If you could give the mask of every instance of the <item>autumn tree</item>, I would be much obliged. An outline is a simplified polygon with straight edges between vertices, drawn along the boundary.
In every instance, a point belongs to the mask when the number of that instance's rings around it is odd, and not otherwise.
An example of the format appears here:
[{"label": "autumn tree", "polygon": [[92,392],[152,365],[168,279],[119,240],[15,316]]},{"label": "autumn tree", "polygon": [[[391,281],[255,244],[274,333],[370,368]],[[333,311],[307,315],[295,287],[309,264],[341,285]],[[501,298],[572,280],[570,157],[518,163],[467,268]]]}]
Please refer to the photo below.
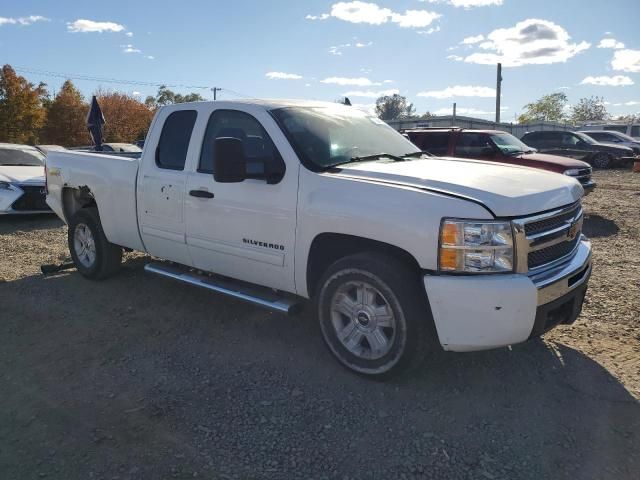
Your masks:
[{"label": "autumn tree", "polygon": [[47,119],[41,136],[42,143],[55,144],[61,145],[67,147],[85,145],[89,144],[91,140],[86,127],[86,116],[89,108],[82,95],[70,80],[66,80],[63,85],[59,93],[57,94],[47,110]]},{"label": "autumn tree", "polygon": [[44,122],[46,113],[42,102],[46,97],[46,85],[41,83],[37,86],[27,81],[24,77],[17,75],[14,69],[9,65],[4,65],[0,73],[0,141],[15,143],[37,143],[38,135]]},{"label": "autumn tree", "polygon": [[587,98],[581,98],[578,104],[573,106],[571,110],[571,120],[575,122],[596,121],[601,121],[609,119],[609,115],[606,109],[603,97],[592,96]]},{"label": "autumn tree", "polygon": [[376,102],[376,113],[379,118],[386,121],[389,120],[411,117],[415,115],[415,109],[413,104],[407,102],[407,98],[398,94],[394,94],[392,95],[379,97]]},{"label": "autumn tree", "polygon": [[119,142],[132,143],[141,138],[144,138],[149,127],[154,113],[144,104],[138,100],[133,96],[126,93],[99,90],[96,95],[106,122],[104,126],[103,137],[105,142]]},{"label": "autumn tree", "polygon": [[560,121],[565,119],[565,113],[564,109],[568,101],[566,94],[561,92],[545,95],[536,101],[525,105],[525,112],[517,119],[521,123],[526,123],[536,121]]},{"label": "autumn tree", "polygon": [[159,88],[155,97],[149,95],[145,100],[145,105],[150,108],[154,109],[160,106],[168,105],[178,103],[183,103],[201,101],[206,100],[199,94],[194,92],[184,95],[174,92],[163,85]]}]

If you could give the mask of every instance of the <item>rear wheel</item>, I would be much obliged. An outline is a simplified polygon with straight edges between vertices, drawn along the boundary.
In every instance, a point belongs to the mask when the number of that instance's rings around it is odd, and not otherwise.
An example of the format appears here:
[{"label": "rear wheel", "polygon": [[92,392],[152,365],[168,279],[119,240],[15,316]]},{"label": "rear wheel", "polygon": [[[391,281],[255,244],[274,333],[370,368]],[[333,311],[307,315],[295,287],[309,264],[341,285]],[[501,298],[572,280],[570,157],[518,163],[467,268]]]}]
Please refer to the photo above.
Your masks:
[{"label": "rear wheel", "polygon": [[605,153],[598,153],[594,157],[593,156],[592,163],[595,168],[604,169],[608,168],[610,166],[611,160],[609,155]]},{"label": "rear wheel", "polygon": [[337,261],[327,271],[322,278],[316,300],[318,318],[325,342],[336,358],[346,367],[358,373],[373,377],[385,378],[401,372],[409,367],[419,365],[425,353],[433,347],[434,339],[429,333],[434,332],[425,293],[420,287],[419,274],[394,258],[371,253],[350,256]]},{"label": "rear wheel", "polygon": [[122,258],[122,248],[109,242],[103,232],[97,208],[86,208],[80,210],[73,215],[69,222],[68,231],[68,243],[71,256],[78,271],[88,279],[103,279],[115,273],[120,266]]}]

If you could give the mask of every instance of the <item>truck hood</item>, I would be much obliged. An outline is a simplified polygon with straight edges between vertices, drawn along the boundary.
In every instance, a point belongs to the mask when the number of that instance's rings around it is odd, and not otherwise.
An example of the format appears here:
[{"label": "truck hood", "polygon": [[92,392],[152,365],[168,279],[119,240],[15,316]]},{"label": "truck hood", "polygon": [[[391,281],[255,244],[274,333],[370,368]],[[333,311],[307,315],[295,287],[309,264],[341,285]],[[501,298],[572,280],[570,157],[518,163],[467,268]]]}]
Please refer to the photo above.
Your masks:
[{"label": "truck hood", "polygon": [[591,166],[587,163],[573,158],[535,152],[537,153],[527,153],[519,155],[518,158],[544,166],[546,165],[553,166],[558,166],[557,170],[576,169],[588,168]]},{"label": "truck hood", "polygon": [[44,166],[22,166],[0,165],[0,181],[11,182],[9,183],[40,184],[44,185],[45,180],[44,177]]},{"label": "truck hood", "polygon": [[401,162],[388,162],[384,161],[348,164],[340,167],[340,171],[336,175],[356,179],[424,189],[467,199],[485,206],[497,217],[509,217],[524,216],[571,204],[582,197],[583,189],[576,180],[560,174],[535,169],[474,160],[451,158],[430,158]]}]

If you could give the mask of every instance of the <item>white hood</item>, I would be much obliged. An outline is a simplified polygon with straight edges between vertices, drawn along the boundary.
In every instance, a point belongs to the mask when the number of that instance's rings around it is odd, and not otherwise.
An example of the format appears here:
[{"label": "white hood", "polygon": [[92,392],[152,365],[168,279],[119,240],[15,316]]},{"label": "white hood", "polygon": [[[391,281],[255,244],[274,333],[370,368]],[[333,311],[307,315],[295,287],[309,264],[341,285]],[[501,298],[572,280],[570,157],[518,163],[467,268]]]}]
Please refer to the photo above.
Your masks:
[{"label": "white hood", "polygon": [[492,162],[451,158],[430,158],[400,162],[377,162],[355,163],[341,166],[341,175],[376,181],[390,182],[420,188],[426,188],[470,199],[484,205],[499,217],[524,216],[570,204],[581,198],[583,194],[582,186],[574,179],[561,174],[526,167],[503,165]]},{"label": "white hood", "polygon": [[4,181],[12,183],[43,185],[45,181],[44,174],[44,166],[22,166],[0,165],[0,181]]}]

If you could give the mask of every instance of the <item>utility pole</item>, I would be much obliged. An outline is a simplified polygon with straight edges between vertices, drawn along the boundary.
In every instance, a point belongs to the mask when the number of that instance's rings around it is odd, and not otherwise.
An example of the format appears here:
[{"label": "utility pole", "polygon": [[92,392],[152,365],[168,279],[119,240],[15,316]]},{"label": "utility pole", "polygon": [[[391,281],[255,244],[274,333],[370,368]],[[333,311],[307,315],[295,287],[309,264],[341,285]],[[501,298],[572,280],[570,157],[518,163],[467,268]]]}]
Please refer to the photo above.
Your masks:
[{"label": "utility pole", "polygon": [[452,126],[456,126],[456,122],[457,104],[455,103],[453,103],[453,113],[452,122]]},{"label": "utility pole", "polygon": [[210,89],[212,90],[214,97],[214,101],[217,100],[217,92],[222,90],[223,89],[218,87],[214,87]]},{"label": "utility pole", "polygon": [[497,63],[497,76],[496,99],[496,104],[495,119],[496,123],[500,123],[500,110],[501,94],[502,72],[502,67],[501,63]]}]

